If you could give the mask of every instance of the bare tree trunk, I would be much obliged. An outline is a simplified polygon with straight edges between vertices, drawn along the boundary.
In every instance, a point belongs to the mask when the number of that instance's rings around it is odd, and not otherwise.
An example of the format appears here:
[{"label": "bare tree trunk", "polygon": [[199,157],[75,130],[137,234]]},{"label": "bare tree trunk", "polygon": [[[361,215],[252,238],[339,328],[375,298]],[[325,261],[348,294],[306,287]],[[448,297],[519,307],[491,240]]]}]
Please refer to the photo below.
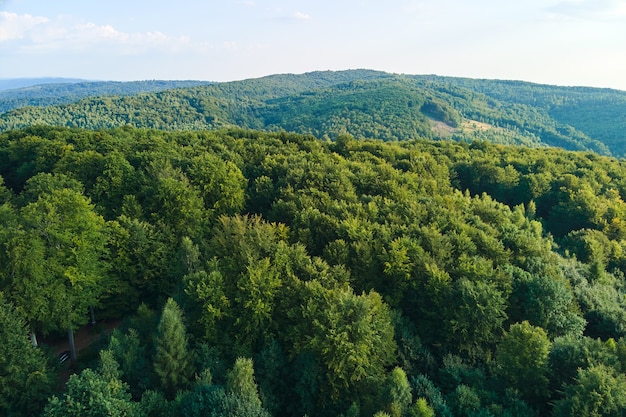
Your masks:
[{"label": "bare tree trunk", "polygon": [[89,308],[90,318],[90,322],[91,326],[94,326],[96,324],[95,315],[93,307],[90,306]]},{"label": "bare tree trunk", "polygon": [[77,357],[73,330],[70,328],[68,328],[68,338],[70,354],[71,363],[74,368],[77,364]]},{"label": "bare tree trunk", "polygon": [[37,347],[38,345],[37,337],[35,331],[32,331],[31,329],[30,337],[31,343],[33,347]]}]

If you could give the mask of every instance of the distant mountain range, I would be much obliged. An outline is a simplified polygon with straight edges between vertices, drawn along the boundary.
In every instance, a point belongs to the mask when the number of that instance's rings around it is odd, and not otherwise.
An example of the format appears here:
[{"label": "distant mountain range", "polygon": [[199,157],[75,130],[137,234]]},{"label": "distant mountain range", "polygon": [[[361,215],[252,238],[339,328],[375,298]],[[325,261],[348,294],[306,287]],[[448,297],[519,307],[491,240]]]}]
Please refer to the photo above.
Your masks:
[{"label": "distant mountain range", "polygon": [[531,146],[556,146],[571,150],[584,150],[619,156],[626,155],[626,91],[578,87],[561,87],[514,81],[485,80],[424,75],[400,75],[368,70],[351,70],[275,75],[254,79],[222,83],[191,81],[93,82],[51,84],[0,92],[0,131],[41,124],[99,129],[128,125],[139,127],[173,130],[212,129],[236,126],[271,131],[285,130],[334,139],[345,133],[358,138],[376,138],[389,141],[421,138],[463,141],[485,140],[497,143]]},{"label": "distant mountain range", "polygon": [[62,84],[71,83],[88,82],[88,80],[82,79],[69,78],[49,77],[45,77],[43,78],[18,78],[0,79],[0,91],[12,89],[18,89],[37,85],[50,84]]},{"label": "distant mountain range", "polygon": [[[60,104],[68,104],[86,97],[105,96],[121,96],[132,95],[149,92],[156,92],[171,89],[192,87],[211,83],[206,81],[166,81],[158,80],[125,82],[105,81],[91,81],[67,79],[43,78],[39,79],[32,79],[14,80],[14,85],[29,84],[22,87],[10,89],[0,90],[0,113],[6,112],[12,109],[29,106],[35,106],[39,107]],[[11,84],[10,80],[5,80],[6,86]]]}]

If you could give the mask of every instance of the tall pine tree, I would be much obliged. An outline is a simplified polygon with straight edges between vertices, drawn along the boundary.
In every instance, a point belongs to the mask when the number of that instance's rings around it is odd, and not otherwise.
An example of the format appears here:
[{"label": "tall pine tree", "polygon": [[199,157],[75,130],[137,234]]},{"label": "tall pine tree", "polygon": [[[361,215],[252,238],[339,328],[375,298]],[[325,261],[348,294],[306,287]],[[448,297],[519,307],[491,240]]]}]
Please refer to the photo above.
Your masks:
[{"label": "tall pine tree", "polygon": [[178,390],[185,388],[189,383],[192,375],[192,371],[190,356],[188,350],[188,342],[181,309],[173,299],[169,298],[165,304],[157,330],[156,351],[154,362],[154,368],[164,391],[169,398],[173,398]]}]

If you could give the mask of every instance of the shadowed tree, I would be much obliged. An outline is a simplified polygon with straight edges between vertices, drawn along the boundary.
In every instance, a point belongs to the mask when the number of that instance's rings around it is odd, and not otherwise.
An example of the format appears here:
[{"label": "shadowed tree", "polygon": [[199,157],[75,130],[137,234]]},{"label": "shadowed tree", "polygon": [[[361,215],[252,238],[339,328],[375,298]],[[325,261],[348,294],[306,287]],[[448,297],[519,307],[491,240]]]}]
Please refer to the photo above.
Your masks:
[{"label": "shadowed tree", "polygon": [[43,409],[45,398],[50,394],[55,382],[54,377],[43,353],[40,349],[33,347],[29,340],[26,322],[22,316],[11,303],[5,300],[3,294],[0,293],[0,344],[0,414],[8,416],[29,416],[38,414]]}]

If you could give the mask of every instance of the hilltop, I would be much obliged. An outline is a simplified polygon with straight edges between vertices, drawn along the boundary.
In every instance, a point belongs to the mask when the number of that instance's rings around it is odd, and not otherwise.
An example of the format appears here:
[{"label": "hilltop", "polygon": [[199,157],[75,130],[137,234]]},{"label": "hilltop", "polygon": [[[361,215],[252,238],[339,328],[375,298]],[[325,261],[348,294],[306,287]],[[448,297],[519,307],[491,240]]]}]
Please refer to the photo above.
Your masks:
[{"label": "hilltop", "polygon": [[[403,75],[367,70],[350,70],[275,75],[254,79],[137,93],[123,90],[137,85],[120,83],[117,90],[105,95],[100,93],[68,103],[48,106],[15,108],[0,115],[0,131],[40,124],[98,129],[131,125],[136,127],[169,130],[195,130],[239,127],[273,131],[290,131],[335,139],[344,132],[358,138],[374,138],[390,141],[420,138],[453,140],[467,142],[478,140],[535,147],[555,146],[570,150],[589,150],[602,154],[620,156],[625,154],[626,108],[626,92],[606,89],[542,85],[515,81],[481,80],[423,75]],[[0,94],[0,106],[6,100]],[[68,90],[79,85],[67,84]]]}]

